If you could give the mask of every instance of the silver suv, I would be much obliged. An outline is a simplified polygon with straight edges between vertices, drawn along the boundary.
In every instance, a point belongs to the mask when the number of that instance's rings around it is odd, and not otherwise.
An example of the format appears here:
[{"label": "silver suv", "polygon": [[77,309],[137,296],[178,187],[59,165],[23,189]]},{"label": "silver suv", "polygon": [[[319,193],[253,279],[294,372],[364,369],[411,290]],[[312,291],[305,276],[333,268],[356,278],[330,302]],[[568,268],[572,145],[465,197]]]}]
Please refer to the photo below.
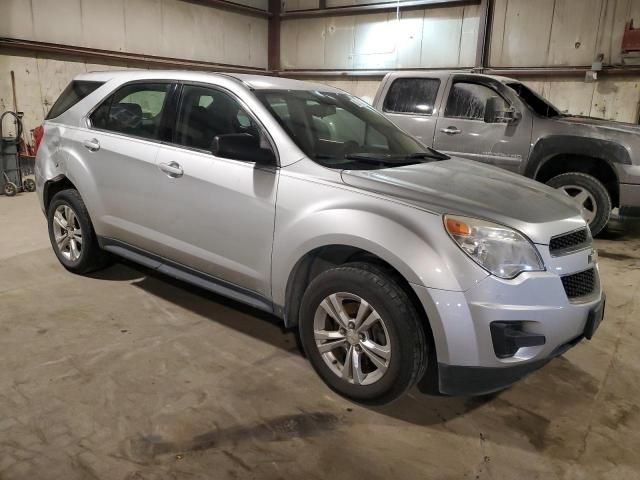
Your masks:
[{"label": "silver suv", "polygon": [[381,403],[394,399],[417,383],[423,390],[454,394],[481,394],[506,387],[594,333],[603,315],[604,304],[590,232],[574,202],[550,187],[499,169],[444,155],[419,143],[358,98],[327,86],[271,77],[183,72],[94,72],[77,77],[62,94],[47,118],[36,167],[37,186],[55,254],[67,270],[82,274],[105,266],[111,252],[194,285],[238,300],[282,318],[287,327],[298,327],[303,347],[315,370],[332,389],[356,401]]}]

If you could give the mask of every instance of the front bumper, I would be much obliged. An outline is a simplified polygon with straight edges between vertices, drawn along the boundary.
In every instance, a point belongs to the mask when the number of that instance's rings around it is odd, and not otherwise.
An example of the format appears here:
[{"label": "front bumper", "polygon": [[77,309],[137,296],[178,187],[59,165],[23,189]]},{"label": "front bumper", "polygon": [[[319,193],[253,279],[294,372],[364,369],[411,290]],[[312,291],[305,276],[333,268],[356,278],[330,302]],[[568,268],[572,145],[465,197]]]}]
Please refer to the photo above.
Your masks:
[{"label": "front bumper", "polygon": [[[438,386],[441,393],[457,395],[483,394],[504,388],[537,369],[576,344],[583,338],[589,315],[605,300],[598,279],[594,291],[586,297],[568,300],[559,274],[574,273],[588,267],[597,269],[590,249],[562,257],[552,259],[543,245],[539,247],[548,271],[524,273],[512,280],[505,280],[492,276],[487,277],[468,290],[461,292],[441,290],[413,285],[415,291],[425,308],[432,329],[439,370]],[[524,332],[544,337],[544,344],[521,347],[511,356],[501,358],[496,353],[491,332],[491,322],[516,322]]]}]

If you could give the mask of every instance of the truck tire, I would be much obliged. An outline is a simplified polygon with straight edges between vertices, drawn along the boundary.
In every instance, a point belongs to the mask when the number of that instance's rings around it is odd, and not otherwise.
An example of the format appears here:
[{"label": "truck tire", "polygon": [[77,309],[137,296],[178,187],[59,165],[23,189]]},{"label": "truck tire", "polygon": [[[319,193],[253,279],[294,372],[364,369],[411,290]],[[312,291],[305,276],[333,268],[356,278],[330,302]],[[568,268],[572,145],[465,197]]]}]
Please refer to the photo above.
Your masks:
[{"label": "truck tire", "polygon": [[383,404],[396,399],[418,382],[426,370],[428,354],[428,343],[419,315],[404,289],[389,275],[372,265],[361,263],[351,263],[322,272],[310,283],[303,296],[300,313],[299,328],[301,342],[306,354],[315,370],[328,386],[336,392],[355,401],[371,404]]},{"label": "truck tire", "polygon": [[592,176],[587,174],[575,172],[570,172],[559,175],[552,178],[547,182],[547,185],[561,190],[566,194],[574,198],[578,203],[582,211],[583,217],[588,223],[593,236],[599,234],[606,226],[609,220],[612,208],[612,203],[611,198],[606,188],[599,180]]},{"label": "truck tire", "polygon": [[50,240],[54,251],[61,264],[69,271],[79,274],[86,274],[104,268],[109,262],[109,255],[100,248],[86,207],[79,193],[73,189],[59,191],[53,198],[47,210],[47,217]]}]

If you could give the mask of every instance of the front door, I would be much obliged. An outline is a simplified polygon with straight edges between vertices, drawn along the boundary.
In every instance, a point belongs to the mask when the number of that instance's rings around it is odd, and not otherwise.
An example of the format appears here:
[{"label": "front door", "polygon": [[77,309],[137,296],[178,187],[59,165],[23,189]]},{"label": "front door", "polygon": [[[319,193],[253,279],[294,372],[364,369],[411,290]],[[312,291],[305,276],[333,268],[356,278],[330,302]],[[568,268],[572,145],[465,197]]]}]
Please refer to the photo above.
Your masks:
[{"label": "front door", "polygon": [[245,133],[261,137],[265,145],[271,147],[257,122],[231,93],[210,86],[184,85],[172,144],[162,146],[157,157],[157,167],[151,179],[153,187],[149,201],[155,205],[158,241],[155,251],[172,261],[265,296],[270,297],[270,278],[276,195],[279,171],[277,166],[214,156],[210,150],[215,136],[228,134]]},{"label": "front door", "polygon": [[445,107],[437,121],[434,142],[435,148],[448,154],[495,165],[515,172],[519,171],[522,161],[528,157],[532,128],[532,118],[525,108],[516,107],[520,116],[517,121],[509,123],[490,123],[485,120],[485,108],[488,98],[497,97],[503,110],[511,108],[513,103],[488,84],[475,83],[469,80],[462,80],[452,77],[448,90]]}]

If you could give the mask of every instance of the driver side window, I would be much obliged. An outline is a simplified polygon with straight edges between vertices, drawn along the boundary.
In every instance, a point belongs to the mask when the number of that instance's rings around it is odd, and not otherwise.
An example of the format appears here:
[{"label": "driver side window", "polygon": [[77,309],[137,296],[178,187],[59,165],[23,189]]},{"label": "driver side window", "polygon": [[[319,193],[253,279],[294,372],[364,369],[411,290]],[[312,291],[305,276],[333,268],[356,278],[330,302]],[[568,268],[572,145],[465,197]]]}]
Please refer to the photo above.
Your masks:
[{"label": "driver side window", "polygon": [[464,82],[455,82],[451,88],[444,113],[444,117],[484,121],[485,107],[488,99],[492,97],[496,97],[500,99],[502,103],[502,110],[507,110],[509,106],[496,91],[484,85]]},{"label": "driver side window", "polygon": [[183,89],[176,127],[176,143],[185,146],[210,151],[214,138],[218,135],[246,133],[259,137],[259,129],[253,120],[244,110],[235,98],[217,89],[193,85],[185,85]]}]

